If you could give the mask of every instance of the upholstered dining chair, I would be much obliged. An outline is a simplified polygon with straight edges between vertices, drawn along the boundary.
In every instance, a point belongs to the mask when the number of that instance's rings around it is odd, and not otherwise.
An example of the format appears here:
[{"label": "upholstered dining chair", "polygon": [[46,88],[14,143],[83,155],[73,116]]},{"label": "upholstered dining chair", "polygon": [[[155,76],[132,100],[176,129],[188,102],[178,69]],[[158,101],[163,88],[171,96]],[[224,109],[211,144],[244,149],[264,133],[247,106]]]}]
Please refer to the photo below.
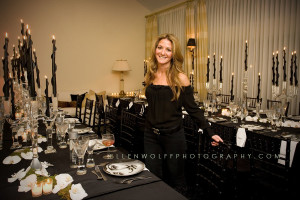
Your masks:
[{"label": "upholstered dining chair", "polygon": [[84,109],[83,124],[84,124],[88,126],[91,126],[92,115],[93,111],[93,106],[94,100],[86,99],[85,110]]}]

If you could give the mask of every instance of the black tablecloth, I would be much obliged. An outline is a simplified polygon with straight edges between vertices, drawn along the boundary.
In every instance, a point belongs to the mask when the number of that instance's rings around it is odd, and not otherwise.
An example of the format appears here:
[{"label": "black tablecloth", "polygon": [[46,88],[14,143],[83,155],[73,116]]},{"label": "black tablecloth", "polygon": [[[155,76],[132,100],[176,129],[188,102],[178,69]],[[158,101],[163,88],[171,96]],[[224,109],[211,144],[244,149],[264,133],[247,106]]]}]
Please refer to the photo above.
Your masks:
[{"label": "black tablecloth", "polygon": [[[115,182],[126,177],[111,176],[102,171],[109,181],[97,180],[95,175],[91,171],[95,168],[87,168],[87,174],[80,176],[76,174],[76,169],[70,168],[69,148],[65,149],[61,149],[56,145],[56,141],[54,136],[54,146],[58,152],[54,154],[46,154],[43,152],[39,153],[39,161],[46,161],[54,165],[54,167],[48,167],[47,170],[50,175],[57,175],[63,173],[69,173],[74,179],[73,184],[80,183],[88,195],[85,199],[108,199],[112,200],[125,199],[131,200],[138,199],[159,199],[182,200],[187,199],[165,183],[149,171],[146,170],[134,176],[140,175],[151,176],[152,178],[144,180],[135,181],[130,184],[119,184]],[[4,148],[0,152],[0,158],[1,162],[0,167],[0,189],[1,199],[32,199],[31,191],[25,193],[23,192],[18,192],[18,187],[20,184],[18,180],[12,183],[8,183],[8,179],[13,174],[24,168],[26,169],[32,161],[23,159],[18,163],[14,165],[4,165],[2,162],[4,158],[11,154],[14,150],[10,150],[11,142],[8,138],[11,133],[6,125],[4,131],[6,140],[4,140]],[[43,195],[35,199],[59,199],[58,194],[51,194],[47,195]],[[107,161],[102,158],[105,153],[102,153],[98,155],[93,154],[96,164]],[[119,151],[113,153],[118,154],[118,155],[114,161],[125,158],[127,156]],[[44,134],[44,130],[43,125],[40,124],[41,128],[39,129],[40,133]],[[43,149],[46,149],[46,142],[39,144]]]}]

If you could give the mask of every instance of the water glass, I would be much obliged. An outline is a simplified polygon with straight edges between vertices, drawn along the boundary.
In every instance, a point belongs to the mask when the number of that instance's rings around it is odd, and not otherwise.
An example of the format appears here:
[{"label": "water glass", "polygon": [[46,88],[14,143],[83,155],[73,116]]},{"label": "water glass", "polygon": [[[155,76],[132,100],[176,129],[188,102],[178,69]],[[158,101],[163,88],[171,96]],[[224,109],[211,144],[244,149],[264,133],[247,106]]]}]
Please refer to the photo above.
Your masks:
[{"label": "water glass", "polygon": [[79,137],[78,139],[74,140],[74,149],[76,154],[78,158],[78,162],[77,175],[82,175],[86,174],[87,171],[84,164],[84,156],[86,152],[88,146],[89,140],[88,138],[84,137]]},{"label": "water glass", "polygon": [[93,153],[94,147],[97,143],[97,138],[93,137],[89,137],[89,142],[87,150],[88,156],[86,166],[87,168],[91,168],[95,166],[94,158],[93,157]]}]

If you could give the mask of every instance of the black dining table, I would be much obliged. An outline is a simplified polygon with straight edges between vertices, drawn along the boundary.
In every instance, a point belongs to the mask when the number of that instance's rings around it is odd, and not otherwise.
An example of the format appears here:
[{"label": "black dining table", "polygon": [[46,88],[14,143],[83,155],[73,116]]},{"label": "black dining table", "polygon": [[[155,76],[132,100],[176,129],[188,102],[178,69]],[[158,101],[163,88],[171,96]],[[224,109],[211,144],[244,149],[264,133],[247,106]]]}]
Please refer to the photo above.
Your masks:
[{"label": "black dining table", "polygon": [[[186,200],[186,197],[185,197],[176,191],[148,170],[144,170],[137,174],[129,177],[144,176],[151,177],[151,178],[143,180],[134,181],[130,184],[123,184],[117,183],[121,180],[128,177],[122,177],[110,175],[104,172],[103,168],[99,167],[103,174],[107,177],[108,181],[101,180],[97,180],[97,176],[91,172],[95,168],[87,168],[87,173],[84,175],[77,175],[76,173],[77,169],[70,168],[70,152],[69,147],[61,150],[56,143],[56,137],[54,133],[53,141],[53,145],[57,152],[52,154],[45,154],[43,151],[38,154],[40,162],[45,161],[55,166],[50,166],[46,169],[51,176],[66,173],[72,176],[73,180],[72,184],[80,183],[88,195],[88,196],[83,199],[124,200],[140,200],[155,199]],[[43,195],[39,197],[32,197],[31,191],[25,192],[18,192],[18,187],[21,182],[17,180],[9,184],[8,179],[12,174],[16,173],[23,168],[25,169],[30,166],[31,160],[26,160],[22,158],[20,162],[16,164],[6,165],[1,162],[15,150],[9,150],[12,143],[11,139],[11,131],[9,125],[6,123],[4,127],[4,135],[3,148],[0,152],[0,157],[1,161],[0,168],[0,195],[1,199],[51,199],[60,199],[60,195],[51,193],[47,195]],[[103,159],[105,152],[98,154],[94,153],[93,157],[97,165],[104,162],[117,162],[129,159],[127,155],[115,147],[111,147],[117,150],[113,152],[114,156],[114,160],[107,160]],[[45,135],[45,128],[43,124],[39,122],[39,134]],[[38,145],[45,150],[48,142],[43,142]],[[104,150],[95,151],[100,152],[105,151],[105,148]]]}]

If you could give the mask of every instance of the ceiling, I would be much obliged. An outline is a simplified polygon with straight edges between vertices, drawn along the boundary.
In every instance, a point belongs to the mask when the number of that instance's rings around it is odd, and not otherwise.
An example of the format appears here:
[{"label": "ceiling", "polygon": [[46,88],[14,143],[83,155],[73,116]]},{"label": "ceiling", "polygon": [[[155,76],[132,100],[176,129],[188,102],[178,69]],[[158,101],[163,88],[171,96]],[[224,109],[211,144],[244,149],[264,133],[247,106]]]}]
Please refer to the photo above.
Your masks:
[{"label": "ceiling", "polygon": [[178,1],[179,0],[137,0],[137,2],[138,2],[143,5],[143,6],[151,11],[153,11],[163,7],[174,2]]}]

